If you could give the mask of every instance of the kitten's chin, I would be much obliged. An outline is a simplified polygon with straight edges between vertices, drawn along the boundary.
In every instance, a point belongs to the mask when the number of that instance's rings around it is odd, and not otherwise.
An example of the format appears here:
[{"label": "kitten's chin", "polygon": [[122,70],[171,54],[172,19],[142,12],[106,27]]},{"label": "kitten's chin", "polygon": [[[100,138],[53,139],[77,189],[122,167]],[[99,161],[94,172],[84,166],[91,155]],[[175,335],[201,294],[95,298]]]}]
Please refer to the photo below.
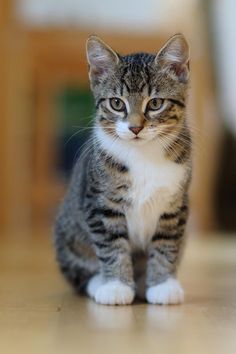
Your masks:
[{"label": "kitten's chin", "polygon": [[119,136],[121,143],[123,140],[123,142],[132,146],[142,146],[147,144],[153,141],[155,139],[150,139],[138,138],[140,137],[130,139],[120,138]]},{"label": "kitten's chin", "polygon": [[134,145],[143,145],[149,142],[151,140],[149,140],[142,138],[136,137],[138,138],[134,138],[128,141]]},{"label": "kitten's chin", "polygon": [[119,137],[121,141],[123,141],[130,144],[134,146],[139,146],[147,144],[155,140],[156,136],[154,137],[147,137],[149,138],[145,137],[146,138],[142,137],[138,137],[130,138]]},{"label": "kitten's chin", "polygon": [[118,135],[120,141],[124,141],[122,142],[134,145],[142,145],[148,142],[149,141],[145,139],[140,137],[136,137],[132,138],[128,137],[127,139],[127,137],[123,137]]}]

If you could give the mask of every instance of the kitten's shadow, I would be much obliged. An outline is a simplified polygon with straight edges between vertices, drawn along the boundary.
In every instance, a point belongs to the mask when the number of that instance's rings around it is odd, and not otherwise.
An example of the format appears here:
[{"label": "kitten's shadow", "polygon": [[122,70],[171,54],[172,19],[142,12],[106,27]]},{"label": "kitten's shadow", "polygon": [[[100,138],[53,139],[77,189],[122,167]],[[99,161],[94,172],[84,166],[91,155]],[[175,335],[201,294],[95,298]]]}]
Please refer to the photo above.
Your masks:
[{"label": "kitten's shadow", "polygon": [[87,305],[87,310],[90,321],[95,328],[115,330],[113,329],[127,330],[135,327],[147,329],[154,328],[164,329],[176,326],[182,317],[183,310],[182,310],[181,306],[170,306],[150,305],[140,300],[136,300],[132,305],[124,306],[117,306],[101,305],[97,304],[91,300],[88,300]]},{"label": "kitten's shadow", "polygon": [[95,328],[110,329],[126,329],[133,326],[135,319],[133,305],[127,306],[113,306],[96,304],[93,300],[88,300],[87,305],[87,311],[90,318],[89,322],[93,324]]}]

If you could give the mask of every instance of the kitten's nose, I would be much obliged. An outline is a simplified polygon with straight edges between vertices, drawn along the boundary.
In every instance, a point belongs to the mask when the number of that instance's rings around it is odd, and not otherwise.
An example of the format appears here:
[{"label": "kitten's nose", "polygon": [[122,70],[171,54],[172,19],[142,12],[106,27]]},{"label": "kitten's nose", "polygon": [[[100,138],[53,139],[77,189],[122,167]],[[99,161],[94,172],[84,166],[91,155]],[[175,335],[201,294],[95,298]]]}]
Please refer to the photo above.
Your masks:
[{"label": "kitten's nose", "polygon": [[138,126],[140,127],[129,127],[129,131],[130,130],[136,135],[140,134],[139,133],[143,128],[143,126]]}]

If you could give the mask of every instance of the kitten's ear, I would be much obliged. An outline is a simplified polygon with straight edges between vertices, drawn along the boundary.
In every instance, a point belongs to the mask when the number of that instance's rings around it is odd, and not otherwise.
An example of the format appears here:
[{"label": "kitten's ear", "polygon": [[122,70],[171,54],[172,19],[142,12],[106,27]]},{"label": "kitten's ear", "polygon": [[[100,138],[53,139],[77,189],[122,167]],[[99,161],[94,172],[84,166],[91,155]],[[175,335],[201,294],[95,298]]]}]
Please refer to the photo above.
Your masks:
[{"label": "kitten's ear", "polygon": [[107,45],[99,38],[96,36],[90,36],[87,41],[87,59],[89,64],[90,70],[90,79],[99,79],[99,75],[100,76],[110,71],[115,68],[119,61],[119,58],[117,54]]},{"label": "kitten's ear", "polygon": [[155,63],[162,66],[164,69],[168,69],[176,75],[178,79],[182,82],[187,82],[189,77],[189,60],[190,56],[188,43],[185,38],[182,34],[176,34],[167,41],[167,42],[158,53],[155,59]]}]

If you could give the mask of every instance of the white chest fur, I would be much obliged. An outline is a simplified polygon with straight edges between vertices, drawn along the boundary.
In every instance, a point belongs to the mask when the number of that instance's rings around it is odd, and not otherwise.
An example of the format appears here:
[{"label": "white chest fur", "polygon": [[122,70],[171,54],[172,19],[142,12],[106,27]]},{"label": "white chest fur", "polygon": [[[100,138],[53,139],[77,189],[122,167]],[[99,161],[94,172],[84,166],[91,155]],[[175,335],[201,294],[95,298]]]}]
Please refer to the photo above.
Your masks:
[{"label": "white chest fur", "polygon": [[135,164],[131,164],[130,168],[132,179],[132,187],[130,193],[130,197],[132,201],[132,207],[127,212],[127,222],[130,237],[134,246],[144,248],[154,234],[156,230],[159,217],[163,212],[167,211],[173,195],[177,192],[184,177],[184,168],[181,166],[165,160],[163,161],[154,161],[147,159],[141,161],[137,159]]},{"label": "white chest fur", "polygon": [[105,149],[114,155],[128,167],[130,171],[132,186],[129,192],[129,198],[131,202],[131,207],[127,210],[126,214],[129,236],[134,247],[137,248],[145,248],[151,238],[156,230],[159,217],[163,212],[168,211],[168,206],[172,200],[172,196],[178,191],[185,174],[185,168],[182,166],[165,159],[163,152],[157,141],[147,143],[143,145],[122,141],[113,141],[108,135],[104,134],[99,136],[101,142]]}]

